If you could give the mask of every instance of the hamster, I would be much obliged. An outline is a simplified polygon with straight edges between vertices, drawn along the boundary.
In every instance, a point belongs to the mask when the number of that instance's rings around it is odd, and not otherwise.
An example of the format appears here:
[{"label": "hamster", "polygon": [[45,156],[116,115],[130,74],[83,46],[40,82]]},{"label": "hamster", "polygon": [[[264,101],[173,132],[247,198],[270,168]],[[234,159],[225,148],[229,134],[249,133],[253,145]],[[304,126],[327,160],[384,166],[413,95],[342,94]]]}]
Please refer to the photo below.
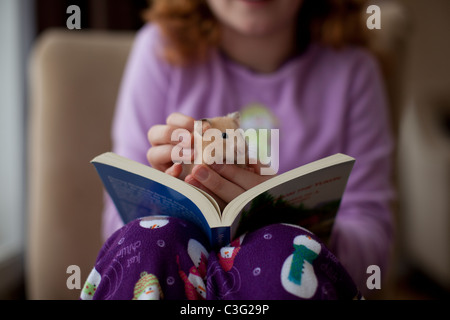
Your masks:
[{"label": "hamster", "polygon": [[[201,163],[212,164],[218,160],[215,154],[215,149],[218,145],[215,139],[219,130],[221,134],[220,137],[222,140],[222,154],[221,163],[231,162],[243,168],[248,168],[248,147],[242,130],[236,130],[240,128],[240,116],[239,112],[235,112],[222,117],[206,118],[195,122],[194,131],[194,143],[194,155],[195,159],[200,159]],[[190,174],[193,168],[198,163],[182,163],[183,170],[179,177],[184,180],[187,175]],[[227,151],[227,140],[229,148],[231,145],[234,149]],[[208,132],[209,129],[218,129],[214,130]],[[226,131],[230,129],[235,131]]]}]

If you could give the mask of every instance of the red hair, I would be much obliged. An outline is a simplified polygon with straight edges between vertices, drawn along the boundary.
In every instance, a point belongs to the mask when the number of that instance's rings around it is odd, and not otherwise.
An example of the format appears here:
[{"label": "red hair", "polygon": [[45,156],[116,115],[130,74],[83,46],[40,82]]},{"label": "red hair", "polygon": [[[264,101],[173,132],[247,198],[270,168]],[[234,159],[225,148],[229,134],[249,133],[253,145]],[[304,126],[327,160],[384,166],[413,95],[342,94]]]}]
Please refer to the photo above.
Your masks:
[{"label": "red hair", "polygon": [[[149,0],[150,7],[145,14],[146,20],[158,24],[167,40],[167,44],[164,53],[167,60],[171,63],[179,65],[184,65],[204,59],[207,55],[210,48],[219,45],[220,33],[219,24],[205,0]],[[297,46],[300,53],[310,42],[318,42],[335,47],[341,47],[348,44],[366,45],[366,39],[362,17],[364,0],[304,0],[299,14],[297,28]]]}]

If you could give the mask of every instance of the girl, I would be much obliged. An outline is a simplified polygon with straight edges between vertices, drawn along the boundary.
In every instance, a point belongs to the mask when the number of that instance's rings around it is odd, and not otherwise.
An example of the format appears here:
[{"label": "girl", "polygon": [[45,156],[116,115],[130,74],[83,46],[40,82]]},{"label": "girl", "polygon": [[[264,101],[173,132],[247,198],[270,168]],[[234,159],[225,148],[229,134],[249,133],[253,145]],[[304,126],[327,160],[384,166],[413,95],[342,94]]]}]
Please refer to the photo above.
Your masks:
[{"label": "girl", "polygon": [[[218,253],[209,251],[202,236],[186,222],[168,218],[163,227],[149,231],[136,222],[123,227],[112,203],[107,198],[104,214],[104,237],[108,238],[93,271],[93,279],[111,279],[110,270],[114,270],[118,250],[139,241],[148,245],[139,247],[148,260],[132,264],[124,277],[119,277],[95,294],[94,298],[133,298],[133,288],[142,272],[155,275],[165,298],[347,298],[356,296],[356,286],[366,293],[367,266],[378,265],[384,275],[387,271],[392,233],[390,205],[393,195],[391,180],[391,155],[393,147],[382,80],[375,60],[364,47],[363,28],[360,24],[362,2],[351,0],[154,0],[148,14],[150,22],[138,34],[124,76],[113,127],[114,152],[152,166],[176,177],[180,174],[180,166],[172,164],[171,151],[175,143],[171,141],[171,134],[177,127],[193,131],[194,119],[220,116],[240,109],[242,128],[279,129],[280,137],[279,173],[338,152],[353,156],[356,160],[335,224],[330,244],[326,247],[306,230],[286,225],[273,225],[246,235]],[[223,204],[267,178],[233,165],[198,166],[184,180],[207,191]],[[227,257],[233,259],[231,263],[223,264]],[[306,248],[306,256],[297,248]],[[237,253],[230,256],[223,252]]]}]

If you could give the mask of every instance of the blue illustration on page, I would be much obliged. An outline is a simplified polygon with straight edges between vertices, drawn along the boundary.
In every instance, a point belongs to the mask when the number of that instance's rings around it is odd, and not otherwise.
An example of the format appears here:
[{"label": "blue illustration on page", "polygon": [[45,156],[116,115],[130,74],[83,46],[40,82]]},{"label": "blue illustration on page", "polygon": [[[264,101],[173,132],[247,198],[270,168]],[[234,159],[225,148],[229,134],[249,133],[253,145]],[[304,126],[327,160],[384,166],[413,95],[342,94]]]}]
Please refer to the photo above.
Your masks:
[{"label": "blue illustration on page", "polygon": [[213,243],[212,231],[203,215],[197,207],[190,199],[178,192],[162,184],[132,173],[110,166],[98,163],[94,164],[107,190],[118,210],[121,217],[125,224],[138,218],[153,215],[165,215],[184,219],[198,225]]}]

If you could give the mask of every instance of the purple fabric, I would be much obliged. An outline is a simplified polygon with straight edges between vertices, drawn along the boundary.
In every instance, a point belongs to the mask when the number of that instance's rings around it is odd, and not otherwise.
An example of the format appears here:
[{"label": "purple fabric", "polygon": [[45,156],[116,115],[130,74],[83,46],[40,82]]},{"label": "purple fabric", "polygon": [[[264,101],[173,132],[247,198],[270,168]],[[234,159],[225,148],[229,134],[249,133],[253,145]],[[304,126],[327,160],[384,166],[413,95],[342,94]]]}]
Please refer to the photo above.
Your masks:
[{"label": "purple fabric", "polygon": [[208,244],[200,231],[192,224],[176,218],[160,217],[148,217],[128,223],[107,240],[99,254],[97,261],[82,290],[81,299],[109,299],[120,300],[143,299],[147,300],[162,299],[192,300],[265,299],[353,299],[359,297],[359,293],[353,281],[334,255],[314,235],[300,227],[280,224],[272,225],[242,236],[217,252],[209,250]]},{"label": "purple fabric", "polygon": [[[339,51],[313,44],[301,55],[287,62],[274,74],[257,74],[230,60],[217,50],[211,52],[210,58],[205,62],[191,67],[181,68],[170,65],[161,58],[162,40],[158,28],[153,25],[146,25],[138,34],[124,76],[119,98],[112,132],[115,152],[147,165],[146,153],[150,146],[147,140],[147,132],[152,125],[163,124],[170,113],[177,111],[191,116],[197,119],[218,116],[239,110],[246,116],[243,123],[250,127],[259,125],[280,130],[280,173],[321,158],[338,152],[347,154],[357,159],[346,190],[336,222],[330,247],[360,286],[365,285],[367,266],[378,265],[384,274],[387,270],[388,261],[392,239],[392,222],[390,203],[394,196],[391,181],[391,156],[393,148],[384,89],[377,64],[369,53],[361,49],[350,47]],[[103,231],[105,239],[123,225],[111,201],[106,196],[105,203]],[[260,107],[252,117],[251,106],[255,103]]]}]

